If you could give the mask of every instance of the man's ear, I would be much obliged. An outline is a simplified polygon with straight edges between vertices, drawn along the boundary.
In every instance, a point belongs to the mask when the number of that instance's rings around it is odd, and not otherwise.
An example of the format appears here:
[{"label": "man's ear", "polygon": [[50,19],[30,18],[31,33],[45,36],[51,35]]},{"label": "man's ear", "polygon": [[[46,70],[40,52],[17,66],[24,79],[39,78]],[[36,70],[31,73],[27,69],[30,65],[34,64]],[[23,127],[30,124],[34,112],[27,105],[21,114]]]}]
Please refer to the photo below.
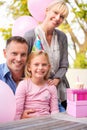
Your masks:
[{"label": "man's ear", "polygon": [[6,58],[6,49],[3,49],[4,58]]}]

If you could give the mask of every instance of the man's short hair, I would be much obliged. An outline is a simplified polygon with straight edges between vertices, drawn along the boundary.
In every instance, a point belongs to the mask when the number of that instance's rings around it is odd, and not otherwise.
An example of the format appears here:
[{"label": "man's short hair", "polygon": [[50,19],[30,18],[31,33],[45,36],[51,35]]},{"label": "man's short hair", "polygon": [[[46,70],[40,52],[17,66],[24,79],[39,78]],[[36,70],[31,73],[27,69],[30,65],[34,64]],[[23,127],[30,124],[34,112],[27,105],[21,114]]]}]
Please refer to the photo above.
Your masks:
[{"label": "man's short hair", "polygon": [[23,37],[19,36],[13,36],[8,39],[7,40],[6,45],[6,49],[8,45],[13,41],[19,42],[23,44],[26,44],[28,47],[28,43],[27,42]]}]

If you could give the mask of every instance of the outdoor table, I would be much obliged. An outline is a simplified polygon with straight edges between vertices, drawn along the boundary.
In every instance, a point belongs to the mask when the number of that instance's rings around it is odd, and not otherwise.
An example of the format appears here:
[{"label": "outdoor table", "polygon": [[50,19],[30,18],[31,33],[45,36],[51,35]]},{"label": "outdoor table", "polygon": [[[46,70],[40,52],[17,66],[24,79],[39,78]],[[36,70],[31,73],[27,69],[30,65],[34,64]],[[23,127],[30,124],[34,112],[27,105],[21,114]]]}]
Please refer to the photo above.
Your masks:
[{"label": "outdoor table", "polygon": [[81,118],[76,118],[71,116],[66,113],[58,113],[58,114],[46,116],[31,118],[27,119],[23,119],[15,121],[4,123],[0,123],[0,130],[87,130],[87,117]]}]

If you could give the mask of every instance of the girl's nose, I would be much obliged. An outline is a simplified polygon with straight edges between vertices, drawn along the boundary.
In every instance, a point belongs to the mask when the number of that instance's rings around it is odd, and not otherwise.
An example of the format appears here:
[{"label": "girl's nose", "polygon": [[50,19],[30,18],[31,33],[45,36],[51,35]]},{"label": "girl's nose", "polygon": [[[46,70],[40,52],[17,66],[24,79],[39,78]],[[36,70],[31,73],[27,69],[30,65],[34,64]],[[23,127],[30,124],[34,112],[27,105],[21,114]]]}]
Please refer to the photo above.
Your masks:
[{"label": "girl's nose", "polygon": [[42,65],[39,65],[38,68],[41,69],[42,69]]}]

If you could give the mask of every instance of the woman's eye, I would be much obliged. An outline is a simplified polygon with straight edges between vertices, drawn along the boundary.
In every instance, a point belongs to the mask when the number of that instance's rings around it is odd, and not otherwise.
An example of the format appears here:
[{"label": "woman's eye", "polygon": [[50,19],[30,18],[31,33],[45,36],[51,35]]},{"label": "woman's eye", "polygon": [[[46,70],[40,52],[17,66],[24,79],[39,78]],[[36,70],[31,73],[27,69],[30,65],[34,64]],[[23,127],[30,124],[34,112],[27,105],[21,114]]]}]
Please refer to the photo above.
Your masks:
[{"label": "woman's eye", "polygon": [[58,14],[58,12],[54,11],[55,14]]},{"label": "woman's eye", "polygon": [[64,16],[62,15],[59,17],[62,19],[64,19]]}]

